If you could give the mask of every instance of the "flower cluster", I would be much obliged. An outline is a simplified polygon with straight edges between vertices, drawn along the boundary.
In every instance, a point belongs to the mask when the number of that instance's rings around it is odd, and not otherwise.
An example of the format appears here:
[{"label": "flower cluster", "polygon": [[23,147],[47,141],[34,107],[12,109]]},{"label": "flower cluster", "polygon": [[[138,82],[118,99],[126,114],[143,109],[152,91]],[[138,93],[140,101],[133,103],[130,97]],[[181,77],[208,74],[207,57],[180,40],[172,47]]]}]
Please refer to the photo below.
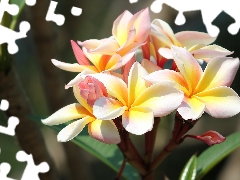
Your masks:
[{"label": "flower cluster", "polygon": [[[72,48],[75,56],[78,63],[72,64],[61,62],[56,60],[52,60],[53,64],[59,68],[68,71],[80,73],[64,87],[66,88],[72,88],[78,103],[71,104],[61,109],[42,121],[45,125],[55,125],[68,122],[74,119],[74,121],[61,130],[58,136],[58,141],[67,141],[77,136],[87,124],[89,135],[98,140],[107,144],[118,144],[121,140],[118,127],[115,120],[120,120],[121,127],[131,134],[141,135],[152,130],[154,123],[154,118],[159,117],[163,117],[176,110],[184,120],[198,120],[204,112],[214,117],[219,118],[225,118],[233,116],[240,112],[240,99],[234,90],[229,87],[235,76],[240,63],[238,58],[226,57],[233,53],[215,44],[212,45],[216,38],[210,36],[206,33],[191,31],[185,31],[174,34],[170,26],[165,22],[157,18],[151,23],[148,9],[146,8],[133,15],[129,11],[125,11],[114,21],[112,31],[112,36],[101,40],[94,39],[83,41],[71,41]],[[136,59],[136,53],[140,53],[141,59]],[[201,66],[202,63],[207,64],[204,71]],[[171,65],[166,69],[167,65]]]}]

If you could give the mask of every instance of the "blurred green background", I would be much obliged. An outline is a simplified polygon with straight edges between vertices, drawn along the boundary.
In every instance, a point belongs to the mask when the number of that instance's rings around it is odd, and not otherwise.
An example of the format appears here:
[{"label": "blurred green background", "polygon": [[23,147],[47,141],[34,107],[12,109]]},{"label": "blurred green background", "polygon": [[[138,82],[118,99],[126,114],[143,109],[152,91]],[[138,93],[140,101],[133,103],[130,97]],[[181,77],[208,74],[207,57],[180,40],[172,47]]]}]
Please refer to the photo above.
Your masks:
[{"label": "blurred green background", "polygon": [[[70,44],[70,40],[78,40],[83,41],[89,39],[101,39],[111,36],[111,31],[113,22],[124,10],[128,10],[134,14],[142,9],[150,6],[153,0],[140,0],[136,3],[130,4],[128,0],[78,0],[62,1],[58,0],[58,5],[55,13],[63,14],[66,19],[63,26],[58,26],[53,22],[48,22],[49,34],[54,41],[54,49],[47,50],[56,52],[51,58],[70,63],[76,62]],[[34,28],[28,32],[28,37],[17,41],[20,51],[13,56],[15,66],[22,84],[36,115],[40,117],[45,117],[53,113],[48,106],[48,101],[46,97],[42,83],[44,77],[39,73],[41,57],[44,55],[39,53],[37,44],[38,42],[34,37]],[[195,153],[200,154],[208,146],[197,140],[186,139],[186,141],[181,145],[169,156],[157,170],[155,179],[161,180],[165,174],[171,180],[178,179],[180,173],[183,167],[190,157]],[[200,11],[189,12],[183,13],[186,17],[186,22],[183,26],[178,26],[173,23],[178,12],[170,7],[164,4],[161,12],[157,14],[150,12],[151,20],[158,18],[163,20],[170,24],[175,33],[179,31],[188,30],[207,32],[203,23]],[[232,57],[240,57],[240,32],[236,35],[232,35],[228,33],[227,28],[235,20],[223,11],[212,23],[220,28],[220,33],[217,39],[214,43],[234,52]],[[209,130],[214,130],[226,136],[240,129],[239,115],[232,118],[219,120],[211,118],[205,114],[190,133],[195,134],[201,134]],[[48,127],[42,125],[41,128],[50,153],[57,167],[62,180],[70,180],[69,175],[69,170],[66,161],[67,161],[62,144],[56,141],[56,133]],[[7,162],[11,164],[12,168],[9,177],[19,179],[26,164],[17,162],[15,158],[16,153],[20,148],[17,143],[15,137],[0,134],[0,146],[1,150],[0,157],[0,162]],[[236,152],[231,157],[224,160],[205,177],[202,179],[209,180],[224,180],[225,176],[229,180],[238,180],[240,177],[239,171],[240,165],[240,155]],[[99,179],[97,180],[113,179],[117,173],[113,171],[94,157],[80,149],[78,150],[81,155],[82,161],[86,167],[85,173],[87,174],[84,179]],[[156,151],[160,151],[163,146],[167,143],[171,134],[173,123],[172,117],[165,117],[160,125],[156,145]],[[32,7],[25,6],[20,19],[29,21],[31,25],[39,22],[34,18]],[[61,71],[62,87],[78,74],[75,73],[65,72],[59,69],[56,71]],[[62,101],[64,105],[75,102],[71,89],[67,89]],[[240,73],[239,71],[231,87],[240,95],[240,90],[239,81]],[[70,12],[73,5],[82,9],[82,15],[77,17],[73,16]],[[142,153],[141,144],[143,141],[143,137],[133,136],[140,151]],[[35,6],[39,11],[46,14],[47,7],[41,7],[38,2]],[[6,126],[6,121],[3,114],[0,114],[0,125]],[[53,64],[51,68],[56,69]],[[48,54],[50,52],[40,52]],[[49,4],[51,1],[45,1]],[[18,30],[18,24],[16,29]]]}]

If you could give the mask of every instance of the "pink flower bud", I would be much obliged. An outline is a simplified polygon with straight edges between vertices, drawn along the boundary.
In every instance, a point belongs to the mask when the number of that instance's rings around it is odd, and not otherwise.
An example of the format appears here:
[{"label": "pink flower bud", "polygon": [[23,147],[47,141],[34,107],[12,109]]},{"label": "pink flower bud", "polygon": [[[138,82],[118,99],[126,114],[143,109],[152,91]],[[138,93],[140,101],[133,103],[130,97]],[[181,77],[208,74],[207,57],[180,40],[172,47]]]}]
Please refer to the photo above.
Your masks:
[{"label": "pink flower bud", "polygon": [[187,135],[184,137],[189,137],[194,138],[200,140],[204,142],[210,146],[214,145],[215,144],[219,144],[225,141],[226,139],[226,138],[222,136],[222,135],[215,131],[213,131],[211,130],[207,132],[201,135],[202,136]]},{"label": "pink flower bud", "polygon": [[107,96],[107,91],[103,83],[96,79],[90,76],[86,76],[84,80],[78,84],[80,91],[80,95],[86,100],[88,104],[92,107],[94,103],[98,98],[103,96]]}]

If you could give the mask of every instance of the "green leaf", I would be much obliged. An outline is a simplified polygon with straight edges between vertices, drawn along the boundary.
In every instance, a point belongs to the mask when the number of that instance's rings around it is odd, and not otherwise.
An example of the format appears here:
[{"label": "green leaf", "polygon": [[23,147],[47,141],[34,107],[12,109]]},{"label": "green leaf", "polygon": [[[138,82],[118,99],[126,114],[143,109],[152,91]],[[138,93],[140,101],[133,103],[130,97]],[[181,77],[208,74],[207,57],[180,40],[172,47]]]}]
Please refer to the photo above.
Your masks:
[{"label": "green leaf", "polygon": [[182,171],[180,176],[180,180],[194,180],[196,176],[197,168],[197,156],[195,155],[193,155],[189,160],[185,166],[184,165],[183,171]]},{"label": "green leaf", "polygon": [[14,4],[18,5],[19,9],[19,13],[17,15],[13,16],[10,26],[10,29],[14,30],[17,22],[23,9],[25,5],[25,0],[10,0],[11,5],[12,4]]},{"label": "green leaf", "polygon": [[[83,131],[76,137],[71,141],[73,142],[97,158],[115,171],[118,172],[123,161],[123,156],[121,152],[116,145],[108,145],[100,142],[94,139],[90,136],[89,135],[87,131],[87,127],[85,127]],[[130,180],[134,180],[138,179],[138,173],[131,165],[127,163],[125,167],[122,175],[125,179]],[[66,126],[63,124],[55,126],[47,126],[57,131],[58,132],[64,128]],[[40,119],[44,119],[32,116],[27,116],[30,118],[38,122],[39,123],[41,123]]]},{"label": "green leaf", "polygon": [[227,137],[226,141],[220,144],[210,147],[201,154],[200,155],[198,158],[197,170],[197,174],[196,179],[198,180],[200,179],[208,172],[218,163],[228,155],[235,150],[240,146],[240,132],[237,132]]}]

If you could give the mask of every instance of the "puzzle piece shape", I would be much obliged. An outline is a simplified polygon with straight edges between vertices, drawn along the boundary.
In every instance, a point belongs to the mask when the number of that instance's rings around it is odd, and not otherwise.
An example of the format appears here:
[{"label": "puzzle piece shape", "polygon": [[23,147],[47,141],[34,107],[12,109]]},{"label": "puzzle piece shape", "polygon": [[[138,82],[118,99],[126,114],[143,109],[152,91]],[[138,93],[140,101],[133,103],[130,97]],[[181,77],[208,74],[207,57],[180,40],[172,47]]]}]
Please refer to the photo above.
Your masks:
[{"label": "puzzle piece shape", "polygon": [[28,22],[24,21],[20,23],[19,28],[20,31],[18,32],[16,32],[12,30],[1,25],[0,26],[0,44],[7,43],[8,43],[8,50],[10,54],[15,54],[18,50],[18,46],[17,46],[15,41],[19,39],[21,39],[27,37],[26,33],[30,30],[30,24]]},{"label": "puzzle piece shape", "polygon": [[9,108],[9,102],[7,100],[3,99],[2,98],[0,105],[0,110],[5,111]]},{"label": "puzzle piece shape", "polygon": [[14,136],[15,134],[15,129],[16,127],[19,123],[20,122],[18,118],[17,117],[11,116],[8,120],[8,127],[6,127],[0,126],[0,133],[6,134],[7,135]]},{"label": "puzzle piece shape", "polygon": [[[8,43],[8,52],[11,54],[13,54],[17,52],[18,51],[18,47],[15,42],[16,40],[27,37],[26,36],[26,34],[30,29],[30,24],[27,22],[21,22],[19,26],[19,32],[16,32],[12,30],[1,25],[0,26],[0,45],[4,43]],[[11,15],[16,15],[18,12],[19,14],[19,8],[17,5],[13,4],[9,4],[9,0],[1,0],[0,3],[0,23],[2,20],[2,18],[5,12],[7,12]],[[35,0],[27,0],[28,4],[33,4]]]},{"label": "puzzle piece shape", "polygon": [[25,0],[25,3],[29,6],[34,6],[36,4],[36,0]]},{"label": "puzzle piece shape", "polygon": [[77,7],[75,7],[73,6],[71,10],[71,14],[75,16],[80,16],[82,13],[82,9]]},{"label": "puzzle piece shape", "polygon": [[238,1],[234,0],[219,0],[217,1],[211,0],[161,0],[155,0],[151,5],[150,9],[154,12],[158,13],[162,10],[162,5],[165,4],[175,9],[179,12],[174,22],[178,25],[182,25],[184,24],[186,20],[184,15],[183,14],[184,12],[191,11],[201,10],[203,22],[209,34],[214,37],[218,35],[219,33],[219,28],[213,25],[212,24],[213,20],[223,11],[227,13],[230,16],[235,19],[235,23],[231,24],[228,28],[228,32],[233,35],[237,34],[239,30],[240,26],[240,15],[238,5]]},{"label": "puzzle piece shape", "polygon": [[35,165],[33,158],[31,154],[29,155],[23,151],[19,151],[16,155],[16,159],[21,162],[22,162],[26,161],[27,163],[26,167],[22,176],[21,180],[40,180],[38,174],[39,173],[44,173],[49,171],[49,165],[45,162],[40,163],[39,165]]},{"label": "puzzle piece shape", "polygon": [[[16,127],[19,123],[19,119],[17,117],[11,116],[8,120],[8,127],[4,127],[0,125],[0,133],[6,134],[7,135],[14,136],[15,134],[15,129]],[[6,111],[9,107],[9,102],[7,100],[3,99],[2,98],[0,106],[0,110]]]},{"label": "puzzle piece shape", "polygon": [[9,14],[14,16],[14,15],[18,14],[19,10],[19,7],[17,5],[13,4],[9,4],[9,0],[1,0],[0,3],[0,23],[2,20],[2,18],[4,14],[4,12],[8,12]]},{"label": "puzzle piece shape", "polygon": [[45,19],[47,20],[45,21],[52,21],[54,22],[59,26],[63,25],[65,21],[65,17],[63,15],[59,14],[55,14],[55,10],[57,6],[58,2],[52,1],[51,0],[47,14]]},{"label": "puzzle piece shape", "polygon": [[138,0],[129,0],[130,3],[134,3],[138,2]]},{"label": "puzzle piece shape", "polygon": [[10,171],[11,167],[9,163],[4,162],[0,164],[0,179],[3,180],[15,180],[17,179],[13,179],[8,177],[7,176]]}]

